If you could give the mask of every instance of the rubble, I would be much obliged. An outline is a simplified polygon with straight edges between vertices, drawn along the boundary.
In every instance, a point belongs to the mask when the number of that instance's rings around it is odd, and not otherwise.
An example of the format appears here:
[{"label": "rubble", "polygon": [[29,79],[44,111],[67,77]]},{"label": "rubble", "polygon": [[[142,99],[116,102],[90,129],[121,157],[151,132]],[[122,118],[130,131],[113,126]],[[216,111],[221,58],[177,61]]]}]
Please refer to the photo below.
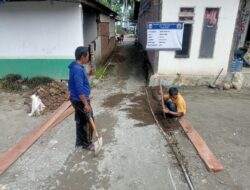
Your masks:
[{"label": "rubble", "polygon": [[242,73],[241,72],[237,72],[233,74],[232,84],[235,89],[240,90],[242,88],[244,81],[244,77]]},{"label": "rubble", "polygon": [[29,105],[30,108],[31,106],[31,101],[30,97],[32,94],[36,94],[42,101],[43,103],[46,107],[45,111],[52,111],[57,109],[62,103],[68,99],[68,91],[67,82],[65,81],[54,81],[50,83],[49,83],[46,85],[40,85],[37,87],[30,93],[25,96],[26,98],[25,102],[23,103]]}]

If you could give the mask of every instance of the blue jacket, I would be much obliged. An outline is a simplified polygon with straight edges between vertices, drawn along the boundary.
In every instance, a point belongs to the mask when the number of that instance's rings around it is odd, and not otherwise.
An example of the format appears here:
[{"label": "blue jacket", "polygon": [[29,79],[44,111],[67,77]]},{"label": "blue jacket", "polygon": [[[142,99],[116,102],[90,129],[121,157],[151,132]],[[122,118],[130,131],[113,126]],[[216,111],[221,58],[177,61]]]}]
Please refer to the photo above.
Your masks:
[{"label": "blue jacket", "polygon": [[79,97],[80,95],[84,95],[88,102],[91,89],[90,88],[89,81],[84,67],[76,62],[77,61],[74,61],[68,66],[69,70],[69,76],[68,87],[70,92],[70,96],[72,100],[79,101],[81,101]]}]

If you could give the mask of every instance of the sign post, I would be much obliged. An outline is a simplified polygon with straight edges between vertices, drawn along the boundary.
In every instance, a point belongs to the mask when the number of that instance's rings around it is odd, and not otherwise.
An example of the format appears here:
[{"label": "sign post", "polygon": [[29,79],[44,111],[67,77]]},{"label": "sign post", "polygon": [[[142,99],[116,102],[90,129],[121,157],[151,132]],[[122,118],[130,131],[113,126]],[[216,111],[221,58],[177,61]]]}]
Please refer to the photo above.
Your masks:
[{"label": "sign post", "polygon": [[151,50],[181,50],[182,48],[183,35],[184,27],[184,23],[179,22],[159,23],[161,22],[157,23],[148,23],[147,26],[147,40],[146,49]]}]

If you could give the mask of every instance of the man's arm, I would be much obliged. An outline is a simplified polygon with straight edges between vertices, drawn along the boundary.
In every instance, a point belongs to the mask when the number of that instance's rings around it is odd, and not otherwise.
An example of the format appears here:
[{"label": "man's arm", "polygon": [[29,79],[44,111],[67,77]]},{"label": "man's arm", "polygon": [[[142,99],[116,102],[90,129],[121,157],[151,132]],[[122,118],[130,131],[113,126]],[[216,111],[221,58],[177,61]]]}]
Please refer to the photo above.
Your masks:
[{"label": "man's arm", "polygon": [[88,113],[90,113],[92,111],[90,106],[87,101],[84,95],[80,95],[79,97],[83,103],[85,108]]},{"label": "man's arm", "polygon": [[84,74],[82,71],[78,70],[76,74],[74,75],[74,79],[77,92],[79,95],[80,100],[82,101],[86,110],[86,111],[90,113],[92,111],[90,106],[84,94],[84,90],[83,86],[84,86],[83,82]]},{"label": "man's arm", "polygon": [[159,93],[163,98],[163,100],[168,100],[170,98],[169,95],[170,94],[164,94],[160,89]]},{"label": "man's arm", "polygon": [[162,109],[164,110],[163,111],[166,113],[168,113],[172,115],[180,117],[184,115],[184,113],[182,112],[175,112],[171,111],[166,107]]}]

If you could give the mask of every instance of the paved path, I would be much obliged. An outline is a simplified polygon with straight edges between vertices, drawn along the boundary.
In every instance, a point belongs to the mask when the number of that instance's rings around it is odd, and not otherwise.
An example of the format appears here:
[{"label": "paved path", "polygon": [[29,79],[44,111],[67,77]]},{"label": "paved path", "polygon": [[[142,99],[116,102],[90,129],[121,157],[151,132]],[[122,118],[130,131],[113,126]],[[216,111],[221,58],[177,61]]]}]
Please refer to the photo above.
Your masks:
[{"label": "paved path", "polygon": [[137,108],[141,106],[135,99],[144,93],[143,88],[145,85],[142,66],[143,57],[141,52],[136,49],[131,42],[127,42],[119,46],[111,60],[112,64],[110,74],[102,81],[98,83],[98,87],[93,90],[94,99],[92,103],[96,122],[104,142],[103,150],[98,157],[93,157],[92,153],[83,150],[74,148],[75,132],[73,116],[69,118],[61,125],[47,133],[33,145],[31,149],[2,176],[0,182],[0,190],[6,188],[18,190],[19,189],[38,189],[97,190],[163,190],[188,189],[185,180],[171,151],[156,125],[152,122],[136,120],[133,116],[133,108]]}]

